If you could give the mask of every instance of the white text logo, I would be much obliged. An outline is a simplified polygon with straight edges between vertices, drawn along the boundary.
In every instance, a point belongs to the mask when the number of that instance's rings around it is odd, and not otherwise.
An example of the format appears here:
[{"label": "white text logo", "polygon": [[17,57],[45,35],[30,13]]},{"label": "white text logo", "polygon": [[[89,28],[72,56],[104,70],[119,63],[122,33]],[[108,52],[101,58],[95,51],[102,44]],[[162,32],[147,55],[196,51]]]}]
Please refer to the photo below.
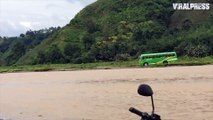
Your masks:
[{"label": "white text logo", "polygon": [[173,9],[176,10],[210,10],[210,3],[173,3]]}]

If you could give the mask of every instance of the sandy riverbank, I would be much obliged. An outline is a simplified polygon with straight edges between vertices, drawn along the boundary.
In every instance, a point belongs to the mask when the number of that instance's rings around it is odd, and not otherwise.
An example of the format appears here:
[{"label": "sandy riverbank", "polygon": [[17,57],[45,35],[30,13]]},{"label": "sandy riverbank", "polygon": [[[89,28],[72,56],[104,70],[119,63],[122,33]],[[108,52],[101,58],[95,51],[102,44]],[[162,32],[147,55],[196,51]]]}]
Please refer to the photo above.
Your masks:
[{"label": "sandy riverbank", "polygon": [[15,120],[80,120],[84,119],[89,120],[140,120],[137,116],[128,112],[129,107],[133,106],[144,111],[151,111],[151,105],[150,98],[139,96],[136,92],[138,86],[142,83],[150,84],[154,91],[154,97],[156,105],[156,112],[161,115],[163,120],[202,120],[209,120],[213,118],[213,65],[207,65],[205,66],[196,66],[156,68],[145,68],[123,69],[101,70],[66,71],[40,72],[16,73],[8,73],[0,74],[0,118],[3,118]]}]

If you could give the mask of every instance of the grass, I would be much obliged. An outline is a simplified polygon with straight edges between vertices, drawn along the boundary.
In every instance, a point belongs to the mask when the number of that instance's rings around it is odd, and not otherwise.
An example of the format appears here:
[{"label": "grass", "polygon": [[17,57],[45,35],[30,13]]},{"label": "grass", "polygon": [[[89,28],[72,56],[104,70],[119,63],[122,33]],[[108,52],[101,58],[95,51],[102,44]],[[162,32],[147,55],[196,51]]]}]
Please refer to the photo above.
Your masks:
[{"label": "grass", "polygon": [[207,57],[202,58],[188,57],[182,57],[178,58],[178,61],[174,63],[170,64],[173,65],[188,65],[186,66],[195,65],[202,65],[213,64],[213,56],[209,56]]},{"label": "grass", "polygon": [[110,69],[114,68],[131,67],[138,67],[138,62],[136,61],[125,61],[123,62],[100,62],[96,63],[78,64],[51,64],[37,65],[33,65],[15,66],[4,66],[0,67],[0,73],[7,72],[12,72],[29,71],[33,71],[37,72],[42,71],[52,71],[56,70],[60,71],[71,70],[76,70],[93,69]]},{"label": "grass", "polygon": [[[0,69],[0,73],[9,72],[18,72],[31,71],[35,72],[44,71],[55,71],[76,70],[95,69],[104,69],[123,68],[133,68],[140,67],[139,63],[138,65],[138,60],[133,60],[135,61],[114,62],[99,62],[95,63],[79,64],[52,64],[38,65],[34,65],[16,66],[1,66]],[[181,57],[177,59],[179,60],[173,63],[169,64],[169,66],[185,66],[198,65],[202,65],[213,64],[213,56],[209,56],[209,57],[200,58],[186,57]],[[164,65],[153,65],[155,66],[150,66],[153,67],[161,67]]]}]

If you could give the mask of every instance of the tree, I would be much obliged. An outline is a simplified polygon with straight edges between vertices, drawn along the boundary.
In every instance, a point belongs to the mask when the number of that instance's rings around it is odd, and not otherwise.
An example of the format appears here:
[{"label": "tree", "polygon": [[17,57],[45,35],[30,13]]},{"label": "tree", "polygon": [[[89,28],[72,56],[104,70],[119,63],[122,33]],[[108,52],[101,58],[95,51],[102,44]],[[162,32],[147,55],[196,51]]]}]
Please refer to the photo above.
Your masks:
[{"label": "tree", "polygon": [[74,43],[67,43],[64,48],[64,54],[69,61],[73,61],[71,60],[74,59],[80,56],[81,54],[81,49],[79,45],[80,44]]},{"label": "tree", "polygon": [[97,23],[95,23],[97,22],[91,19],[88,19],[86,22],[87,32],[89,33],[93,33],[97,31],[99,31],[99,27]]},{"label": "tree", "polygon": [[36,64],[43,64],[47,63],[47,57],[44,52],[40,51],[39,50],[37,57],[35,61]]},{"label": "tree", "polygon": [[21,36],[22,38],[26,36],[24,34],[20,34],[20,38]]},{"label": "tree", "polygon": [[4,63],[3,56],[2,58],[3,54],[3,53],[0,52],[0,65],[1,67]]},{"label": "tree", "polygon": [[16,63],[14,62],[18,62],[16,61],[25,54],[26,50],[26,48],[23,43],[19,42],[18,42],[14,44],[9,55],[8,55],[6,59],[7,65],[10,65]]},{"label": "tree", "polygon": [[192,45],[188,46],[187,45],[186,51],[186,55],[193,57],[204,57],[208,56],[209,50],[207,46],[201,45],[196,46]]},{"label": "tree", "polygon": [[63,63],[64,62],[64,58],[63,54],[62,54],[60,49],[59,49],[57,45],[54,44],[47,50],[46,55],[46,61],[49,63],[53,63],[54,64],[59,63]]},{"label": "tree", "polygon": [[84,43],[84,48],[85,50],[89,50],[93,44],[94,44],[95,40],[91,34],[85,34],[83,38],[82,39],[83,45]]},{"label": "tree", "polygon": [[184,20],[182,24],[182,28],[185,30],[189,30],[191,28],[192,24],[191,20],[187,19],[185,20]]}]

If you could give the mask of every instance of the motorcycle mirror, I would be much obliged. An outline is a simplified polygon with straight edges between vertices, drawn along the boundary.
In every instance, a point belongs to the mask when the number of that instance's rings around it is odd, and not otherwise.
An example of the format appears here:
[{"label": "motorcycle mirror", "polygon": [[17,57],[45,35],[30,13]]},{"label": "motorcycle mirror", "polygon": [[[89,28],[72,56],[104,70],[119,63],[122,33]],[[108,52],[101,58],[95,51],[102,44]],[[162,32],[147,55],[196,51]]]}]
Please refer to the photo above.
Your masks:
[{"label": "motorcycle mirror", "polygon": [[152,88],[148,85],[146,84],[141,84],[138,89],[138,94],[144,96],[152,96],[153,94]]}]

